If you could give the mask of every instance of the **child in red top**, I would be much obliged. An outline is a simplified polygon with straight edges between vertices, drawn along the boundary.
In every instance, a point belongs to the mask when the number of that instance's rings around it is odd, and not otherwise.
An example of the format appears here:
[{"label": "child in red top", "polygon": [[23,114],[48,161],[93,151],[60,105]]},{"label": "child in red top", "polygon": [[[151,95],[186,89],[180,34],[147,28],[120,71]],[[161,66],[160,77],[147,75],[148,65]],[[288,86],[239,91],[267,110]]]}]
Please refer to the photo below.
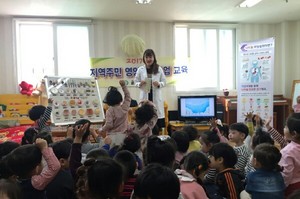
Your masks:
[{"label": "child in red top", "polygon": [[[35,145],[30,144],[21,146],[17,148],[10,153],[7,158],[7,163],[10,167],[11,171],[18,177],[19,184],[22,190],[23,197],[24,199],[39,198],[45,198],[45,189],[47,185],[51,182],[59,171],[61,166],[58,160],[53,152],[52,148],[48,147],[46,140],[38,138]],[[46,160],[47,166],[43,167],[42,162],[42,157]]]}]

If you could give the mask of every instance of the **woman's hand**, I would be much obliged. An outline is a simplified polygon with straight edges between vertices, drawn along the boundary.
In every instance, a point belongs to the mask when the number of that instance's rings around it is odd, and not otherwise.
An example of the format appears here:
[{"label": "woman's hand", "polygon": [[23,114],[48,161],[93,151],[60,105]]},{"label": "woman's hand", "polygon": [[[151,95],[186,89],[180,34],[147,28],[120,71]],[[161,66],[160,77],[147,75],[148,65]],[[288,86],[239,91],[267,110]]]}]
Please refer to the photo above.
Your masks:
[{"label": "woman's hand", "polygon": [[153,82],[153,86],[154,86],[159,88],[160,86],[159,82],[155,81]]},{"label": "woman's hand", "polygon": [[146,81],[144,81],[142,80],[139,85],[141,87],[144,85],[146,85]]}]

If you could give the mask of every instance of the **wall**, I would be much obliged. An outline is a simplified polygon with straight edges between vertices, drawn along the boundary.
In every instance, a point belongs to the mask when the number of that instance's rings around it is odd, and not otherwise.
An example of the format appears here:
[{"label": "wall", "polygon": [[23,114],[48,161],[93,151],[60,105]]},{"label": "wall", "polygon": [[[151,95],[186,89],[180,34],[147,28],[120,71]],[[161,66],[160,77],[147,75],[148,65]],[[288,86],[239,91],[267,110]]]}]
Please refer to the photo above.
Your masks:
[{"label": "wall", "polygon": [[17,92],[16,77],[17,77],[16,72],[13,61],[13,42],[12,23],[12,18],[10,17],[0,17],[0,94],[14,94]]},{"label": "wall", "polygon": [[[286,97],[291,97],[291,92],[292,80],[296,79],[300,79],[300,59],[298,55],[300,54],[300,21],[295,22],[285,22],[278,24],[240,24],[237,29],[237,42],[256,40],[271,37],[275,37],[275,61],[274,84],[274,90],[275,94],[282,94]],[[173,56],[174,42],[173,27],[173,23],[161,22],[145,22],[123,21],[107,21],[95,20],[93,32],[94,40],[92,54],[93,57],[117,56],[124,56],[120,46],[122,38],[128,34],[136,34],[143,38],[146,44],[146,48],[153,48],[158,56]],[[3,46],[0,50],[0,94],[18,93],[17,87],[16,70],[14,69],[12,29],[12,17],[0,17],[0,46]],[[163,94],[169,105],[169,110],[177,110],[177,94],[174,86],[169,86],[164,89]],[[138,99],[138,89],[134,88],[129,88],[133,99]],[[106,88],[101,88],[100,91],[103,97],[106,92]],[[220,90],[218,93],[205,93],[208,94],[223,94]],[[236,91],[231,91],[232,95]]]},{"label": "wall", "polygon": [[264,38],[275,37],[275,52],[274,75],[274,94],[282,94],[289,99],[291,97],[292,81],[300,79],[300,59],[298,55],[300,54],[300,21],[297,22],[285,22],[278,24],[268,25],[270,24],[241,24],[237,30],[237,43],[244,41],[258,40]]}]

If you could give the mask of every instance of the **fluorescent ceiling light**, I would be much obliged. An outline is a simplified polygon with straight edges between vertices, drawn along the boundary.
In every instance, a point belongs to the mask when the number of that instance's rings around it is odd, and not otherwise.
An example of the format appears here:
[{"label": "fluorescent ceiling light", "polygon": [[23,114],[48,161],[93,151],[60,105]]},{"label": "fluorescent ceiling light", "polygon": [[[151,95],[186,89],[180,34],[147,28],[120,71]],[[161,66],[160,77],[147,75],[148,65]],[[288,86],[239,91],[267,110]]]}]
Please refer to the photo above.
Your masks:
[{"label": "fluorescent ceiling light", "polygon": [[239,6],[239,7],[243,7],[246,8],[251,7],[259,3],[261,0],[244,0]]},{"label": "fluorescent ceiling light", "polygon": [[151,4],[151,1],[153,0],[136,0],[136,4]]}]

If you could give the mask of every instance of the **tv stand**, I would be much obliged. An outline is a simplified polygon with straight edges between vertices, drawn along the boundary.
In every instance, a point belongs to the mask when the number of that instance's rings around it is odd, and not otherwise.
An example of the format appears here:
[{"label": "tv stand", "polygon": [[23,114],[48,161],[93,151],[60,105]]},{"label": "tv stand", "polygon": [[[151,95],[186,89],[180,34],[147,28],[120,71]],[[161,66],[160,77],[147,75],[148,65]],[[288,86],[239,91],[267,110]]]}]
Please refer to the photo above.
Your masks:
[{"label": "tv stand", "polygon": [[172,133],[174,131],[178,131],[182,130],[184,126],[192,125],[193,126],[199,131],[199,133],[206,131],[208,131],[210,128],[210,124],[209,126],[206,120],[205,123],[206,124],[197,123],[196,121],[192,121],[194,122],[193,124],[189,123],[185,123],[188,121],[182,122],[184,121],[170,121],[169,124],[170,133]]},{"label": "tv stand", "polygon": [[198,122],[195,121],[189,120],[182,123],[185,123],[187,125],[192,124],[190,125],[195,124]]},{"label": "tv stand", "polygon": [[182,123],[185,123],[185,125],[209,125],[209,122],[205,120],[199,121],[193,121],[189,120]]}]

